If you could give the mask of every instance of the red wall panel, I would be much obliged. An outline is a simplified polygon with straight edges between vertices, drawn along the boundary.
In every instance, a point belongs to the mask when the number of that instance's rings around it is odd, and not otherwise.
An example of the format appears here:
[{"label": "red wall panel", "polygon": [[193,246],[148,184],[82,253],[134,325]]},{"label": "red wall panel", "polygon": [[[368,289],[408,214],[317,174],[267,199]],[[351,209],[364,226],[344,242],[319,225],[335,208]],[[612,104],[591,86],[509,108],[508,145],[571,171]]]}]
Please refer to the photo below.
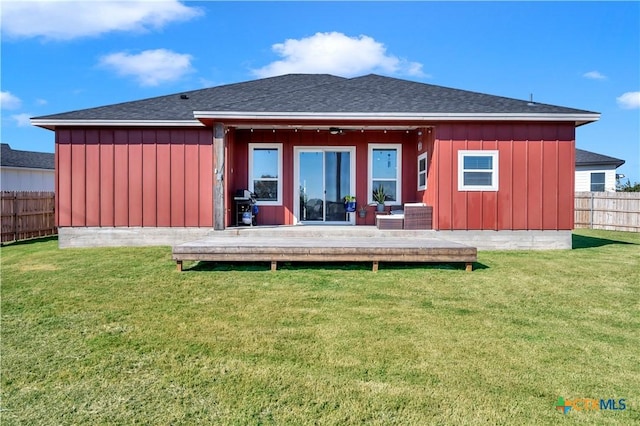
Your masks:
[{"label": "red wall panel", "polygon": [[128,163],[128,159],[129,146],[125,143],[127,135],[125,131],[116,131],[114,137],[117,142],[114,146],[114,186],[115,190],[114,205],[114,226],[129,226],[129,185],[128,174],[129,168]]},{"label": "red wall panel", "polygon": [[490,225],[488,229],[512,229],[513,207],[513,153],[513,142],[510,140],[497,142],[497,148],[499,151],[499,163],[500,177],[499,186],[500,190],[496,194],[497,198],[496,203],[496,220],[494,224]]},{"label": "red wall panel", "polygon": [[[573,186],[575,135],[573,123],[515,123],[507,124],[448,123],[436,126],[435,159],[437,166],[437,194],[434,209],[434,229],[484,229],[488,230],[517,229],[542,230],[573,229]],[[499,191],[457,191],[458,151],[463,149],[499,150]]]},{"label": "red wall panel", "polygon": [[526,188],[519,188],[527,193],[527,210],[528,220],[526,229],[535,230],[542,230],[542,202],[543,190],[542,186],[543,176],[543,169],[542,171],[543,161],[542,151],[543,141],[528,141],[528,155],[527,159],[528,169],[528,184]]},{"label": "red wall panel", "polygon": [[142,150],[142,165],[143,197],[142,201],[143,207],[143,217],[142,226],[151,227],[157,226],[157,160],[155,138],[147,142],[143,143]]},{"label": "red wall panel", "polygon": [[[516,140],[513,144],[512,156],[511,195],[512,200],[511,204],[512,216],[512,229],[517,230],[526,230],[528,227],[529,214],[528,213],[528,198],[527,191],[523,189],[528,188],[529,177],[528,150],[528,143],[524,140]],[[510,228],[501,228],[505,230]],[[505,175],[501,174],[501,177]]]},{"label": "red wall panel", "polygon": [[72,135],[71,156],[71,212],[71,226],[85,226],[86,220],[85,208],[86,206],[86,183],[85,179],[78,179],[75,177],[84,176],[86,171],[85,154],[85,145],[80,145],[73,143],[77,135]]},{"label": "red wall panel", "polygon": [[71,197],[72,193],[71,182],[72,163],[71,152],[71,140],[70,131],[62,131],[58,132],[56,147],[56,157],[57,161],[56,168],[56,198],[57,226],[69,226],[71,223]]},{"label": "red wall panel", "polygon": [[[438,172],[437,183],[438,187],[433,189],[437,192],[436,203],[438,214],[439,229],[448,230],[453,229],[453,214],[454,210],[453,199],[453,192],[457,190],[457,175],[455,175],[455,183],[456,187],[454,190],[454,182],[453,151],[451,143],[440,143],[438,140],[434,153],[437,153],[437,157],[433,160],[438,164],[437,168]],[[451,129],[451,125],[445,125],[443,129],[445,133]]]},{"label": "red wall panel", "polygon": [[112,142],[113,136],[112,132],[105,131],[101,134],[100,155],[100,161],[101,165],[100,170],[100,226],[115,226],[114,215],[115,184],[114,177],[114,146]]},{"label": "red wall panel", "polygon": [[142,134],[140,130],[129,131],[128,174],[128,203],[129,209],[128,226],[142,226],[143,222],[143,169]]},{"label": "red wall panel", "polygon": [[199,155],[199,145],[195,144],[187,144],[185,147],[185,153],[184,157],[185,169],[184,191],[185,199],[185,226],[198,226],[199,204],[199,163],[198,159]]},{"label": "red wall panel", "polygon": [[198,132],[199,148],[199,221],[198,226],[213,226],[213,147],[212,142],[213,138],[212,133]]},{"label": "red wall panel", "polygon": [[157,165],[157,226],[162,227],[167,227],[171,225],[171,193],[170,189],[171,183],[171,151],[169,143],[169,136],[166,130],[158,131],[157,157],[156,161]]},{"label": "red wall panel", "polygon": [[[86,144],[86,226],[100,226],[100,145],[96,143]],[[99,140],[98,131],[88,137],[89,140]]]},{"label": "red wall panel", "polygon": [[575,174],[574,169],[564,166],[567,164],[575,164],[575,143],[558,142],[558,181],[564,184],[558,186],[558,229],[574,229],[574,184]]},{"label": "red wall panel", "polygon": [[171,162],[170,160],[171,174],[170,190],[171,194],[171,217],[170,226],[179,227],[185,226],[184,214],[185,208],[185,175],[184,152],[184,144],[171,144],[170,147]]},{"label": "red wall panel", "polygon": [[58,226],[200,226],[207,227],[212,226],[212,192],[211,147],[212,141],[210,129],[117,129],[58,129],[56,133],[56,154],[57,220]]},{"label": "red wall panel", "polygon": [[[558,143],[554,141],[543,142],[542,165],[543,180],[542,183],[542,229],[557,229],[558,223],[558,194],[559,196],[558,177],[559,170],[558,163]],[[550,133],[548,130],[546,133]]]}]

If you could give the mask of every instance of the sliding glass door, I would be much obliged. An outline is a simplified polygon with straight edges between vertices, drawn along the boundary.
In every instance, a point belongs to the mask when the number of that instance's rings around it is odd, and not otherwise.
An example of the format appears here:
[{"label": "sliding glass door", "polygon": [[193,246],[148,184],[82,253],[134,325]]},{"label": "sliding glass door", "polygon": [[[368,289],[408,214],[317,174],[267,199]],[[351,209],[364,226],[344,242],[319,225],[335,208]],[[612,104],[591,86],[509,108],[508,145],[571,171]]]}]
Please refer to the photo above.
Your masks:
[{"label": "sliding glass door", "polygon": [[297,192],[298,205],[295,212],[299,221],[309,223],[353,223],[353,214],[346,213],[344,203],[344,196],[353,195],[355,186],[353,174],[353,167],[354,153],[352,148],[296,148]]}]

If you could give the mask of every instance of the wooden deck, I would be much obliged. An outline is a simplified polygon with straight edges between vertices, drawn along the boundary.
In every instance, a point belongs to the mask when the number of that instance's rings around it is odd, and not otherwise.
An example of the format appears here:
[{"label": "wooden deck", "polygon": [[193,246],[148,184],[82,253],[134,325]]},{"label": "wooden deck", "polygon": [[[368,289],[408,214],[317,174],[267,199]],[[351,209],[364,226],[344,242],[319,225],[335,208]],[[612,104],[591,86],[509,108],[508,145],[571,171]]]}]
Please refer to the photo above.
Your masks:
[{"label": "wooden deck", "polygon": [[458,263],[464,263],[466,271],[471,271],[477,256],[477,248],[434,238],[431,231],[387,230],[379,230],[372,227],[350,227],[297,226],[293,227],[273,227],[231,228],[224,231],[216,231],[211,237],[174,246],[173,251],[173,258],[177,263],[178,270],[182,272],[182,262],[186,260],[201,261],[270,262],[272,270],[277,270],[277,262],[330,262],[334,261],[347,262],[372,262],[372,270],[377,272],[380,262]]}]

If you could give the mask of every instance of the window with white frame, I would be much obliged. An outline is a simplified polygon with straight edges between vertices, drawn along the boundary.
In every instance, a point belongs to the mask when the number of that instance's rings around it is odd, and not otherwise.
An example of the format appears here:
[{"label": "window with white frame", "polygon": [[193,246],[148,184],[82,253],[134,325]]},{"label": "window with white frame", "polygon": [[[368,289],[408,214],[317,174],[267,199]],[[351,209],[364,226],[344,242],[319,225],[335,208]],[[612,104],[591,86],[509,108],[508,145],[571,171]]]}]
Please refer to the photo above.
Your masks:
[{"label": "window with white frame", "polygon": [[383,188],[386,195],[385,204],[402,204],[401,195],[401,178],[402,174],[401,167],[402,159],[401,144],[369,144],[369,151],[368,156],[369,160],[368,177],[368,203],[374,203],[373,193],[381,187]]},{"label": "window with white frame", "polygon": [[418,177],[417,187],[419,191],[426,190],[427,186],[427,152],[419,155],[418,158],[418,172],[417,179]]},{"label": "window with white frame", "polygon": [[498,181],[498,151],[480,150],[460,150],[458,153],[458,191],[497,191],[499,186]]},{"label": "window with white frame", "polygon": [[596,172],[598,173],[591,173],[590,180],[590,190],[594,192],[604,192],[605,190],[605,173],[601,172]]},{"label": "window with white frame", "polygon": [[261,143],[253,143],[249,145],[249,190],[256,194],[257,203],[261,205],[282,205],[282,143],[276,143],[267,144]]}]

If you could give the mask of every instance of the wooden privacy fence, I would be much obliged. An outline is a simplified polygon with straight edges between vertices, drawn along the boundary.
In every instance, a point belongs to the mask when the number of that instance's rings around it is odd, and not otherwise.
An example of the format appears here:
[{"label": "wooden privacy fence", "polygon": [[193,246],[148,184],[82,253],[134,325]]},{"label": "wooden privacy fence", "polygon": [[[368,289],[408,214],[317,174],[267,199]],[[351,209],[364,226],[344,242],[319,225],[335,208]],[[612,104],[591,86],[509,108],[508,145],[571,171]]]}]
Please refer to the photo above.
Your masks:
[{"label": "wooden privacy fence", "polygon": [[1,191],[1,243],[57,234],[57,230],[55,226],[55,192],[29,192]]},{"label": "wooden privacy fence", "polygon": [[640,193],[634,192],[575,192],[575,228],[584,228],[625,231],[640,232]]}]

